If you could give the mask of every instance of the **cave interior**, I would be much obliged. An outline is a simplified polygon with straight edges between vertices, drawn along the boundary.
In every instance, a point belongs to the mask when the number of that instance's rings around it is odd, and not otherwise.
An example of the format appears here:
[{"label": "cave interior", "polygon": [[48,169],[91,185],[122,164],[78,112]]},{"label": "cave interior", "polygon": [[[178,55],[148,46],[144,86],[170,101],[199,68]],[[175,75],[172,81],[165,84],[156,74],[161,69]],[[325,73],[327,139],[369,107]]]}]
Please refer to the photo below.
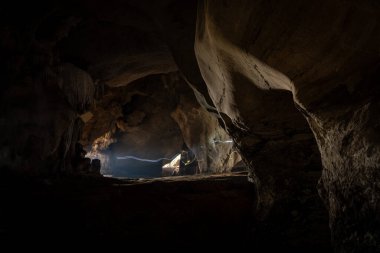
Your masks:
[{"label": "cave interior", "polygon": [[207,246],[215,248],[231,246],[261,252],[380,252],[380,2],[371,0],[311,0],[307,1],[211,0],[95,0],[39,1],[6,1],[0,9],[0,58],[2,83],[0,106],[0,185],[1,189],[0,236],[4,241],[25,241],[31,238],[38,246],[48,241],[66,242],[119,243],[134,247],[151,246],[187,250]]}]

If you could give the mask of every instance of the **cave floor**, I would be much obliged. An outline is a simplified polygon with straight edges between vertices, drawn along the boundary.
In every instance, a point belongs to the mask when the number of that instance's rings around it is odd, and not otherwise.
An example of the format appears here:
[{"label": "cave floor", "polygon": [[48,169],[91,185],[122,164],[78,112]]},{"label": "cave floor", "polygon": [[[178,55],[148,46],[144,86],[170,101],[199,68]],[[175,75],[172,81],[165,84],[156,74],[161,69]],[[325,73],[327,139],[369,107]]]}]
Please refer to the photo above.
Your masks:
[{"label": "cave floor", "polygon": [[330,248],[327,212],[320,202],[316,192],[307,197],[308,201],[289,209],[272,216],[265,222],[254,221],[254,212],[255,200],[253,187],[244,173],[202,176],[189,176],[134,180],[92,177],[62,177],[54,179],[43,179],[1,180],[0,237],[5,240],[34,238],[36,243],[42,240],[55,240],[68,242],[89,240],[93,242],[120,243],[131,246],[161,246],[185,249],[193,249],[200,246],[219,247],[234,246],[234,248],[254,247],[259,248],[288,250],[294,252],[330,252]]}]

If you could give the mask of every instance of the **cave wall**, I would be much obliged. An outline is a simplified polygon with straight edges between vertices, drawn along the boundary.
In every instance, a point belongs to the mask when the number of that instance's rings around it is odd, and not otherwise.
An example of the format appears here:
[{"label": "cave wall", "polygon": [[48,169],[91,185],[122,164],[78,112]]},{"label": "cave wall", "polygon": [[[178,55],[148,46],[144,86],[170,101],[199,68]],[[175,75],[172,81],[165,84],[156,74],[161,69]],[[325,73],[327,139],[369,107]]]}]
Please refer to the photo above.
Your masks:
[{"label": "cave wall", "polygon": [[[108,87],[123,87],[149,75],[177,71],[177,62],[184,71],[181,74],[197,93],[197,97],[204,108],[212,108],[206,101],[208,94],[204,92],[198,92],[195,86],[205,90],[192,47],[195,34],[196,2],[186,4],[187,8],[175,1],[166,1],[148,4],[137,1],[83,1],[74,2],[68,1],[58,1],[50,4],[45,3],[43,8],[37,10],[34,4],[25,5],[25,11],[20,12],[16,3],[7,3],[2,10],[1,42],[2,69],[5,85],[1,92],[2,102],[2,128],[5,134],[2,139],[2,167],[16,168],[22,170],[35,170],[37,174],[43,170],[49,172],[74,171],[76,167],[85,166],[79,161],[71,161],[82,157],[83,151],[77,144],[78,139],[85,146],[109,132],[113,135],[120,134],[119,139],[127,139],[120,132],[126,131],[125,127],[129,127],[129,132],[134,131],[134,137],[128,140],[129,144],[150,145],[142,139],[148,139],[148,132],[164,132],[171,128],[174,132],[171,136],[167,135],[165,143],[171,146],[178,146],[179,140],[178,129],[170,117],[166,122],[161,119],[152,120],[160,123],[141,128],[135,126],[127,126],[120,118],[124,117],[120,104],[126,103],[130,97],[114,96]],[[226,135],[216,123],[216,119],[200,108],[192,97],[193,91],[187,88],[190,97],[181,100],[191,101],[188,105],[180,107],[182,119],[187,118],[187,110],[200,110],[200,115],[192,123],[205,119],[202,124],[205,140],[215,132]],[[226,148],[214,164],[209,154],[217,154],[218,148],[207,143],[206,151],[197,150],[197,155],[208,161],[202,165],[202,171],[220,171],[232,147]],[[177,123],[181,124],[181,130],[194,133],[198,132],[177,119]],[[196,149],[206,143],[197,144],[198,139],[185,141]],[[129,118],[141,119],[145,116],[136,110]],[[156,114],[160,118],[170,116],[170,109]],[[155,153],[164,156],[172,153],[172,148]],[[153,149],[165,148],[162,138]],[[154,109],[162,108],[166,94],[162,94],[161,105]],[[234,162],[230,162],[226,169],[231,168]],[[184,134],[185,139],[192,138]],[[118,143],[113,146],[117,150]],[[238,157],[235,152],[232,157]]]},{"label": "cave wall", "polygon": [[[107,135],[108,142],[91,158],[100,157],[103,162],[103,167],[109,168],[109,174],[116,175],[128,175],[128,172],[122,173],[130,167],[143,167],[150,164],[138,162],[134,160],[121,160],[115,158],[125,156],[133,156],[145,159],[172,158],[176,154],[180,153],[184,144],[195,154],[199,173],[217,173],[229,171],[241,158],[230,142],[226,143],[220,142],[231,139],[218,122],[217,116],[213,116],[198,103],[192,89],[181,77],[179,73],[166,74],[150,76],[131,83],[127,86],[119,87],[106,87],[103,96],[95,101],[95,105],[91,110],[92,118],[85,123],[80,142],[89,149],[99,147],[99,137]],[[158,163],[154,166],[157,171],[163,163]],[[149,175],[148,166],[144,173]]]},{"label": "cave wall", "polygon": [[188,101],[188,99],[181,95],[181,102],[174,112],[171,115],[180,128],[186,144],[196,156],[199,168],[199,172],[204,173],[210,172],[213,173],[217,172],[221,173],[230,171],[234,165],[238,163],[241,159],[235,148],[230,136],[226,132],[220,125],[216,117],[205,110],[200,105],[192,106],[190,104],[197,101]]},{"label": "cave wall", "polygon": [[[294,101],[297,108],[306,118],[316,138],[322,159],[323,171],[319,187],[321,195],[329,210],[332,236],[338,252],[373,252],[379,249],[379,181],[378,166],[379,162],[378,105],[379,88],[375,86],[378,82],[380,29],[380,5],[373,1],[292,1],[218,1],[208,0],[199,4],[195,48],[199,65],[214,104],[223,115],[229,133],[233,136],[241,150],[243,158],[251,162],[251,177],[259,186],[258,192],[262,207],[270,206],[278,193],[275,188],[279,186],[286,186],[288,178],[297,174],[310,156],[315,156],[306,124],[292,105]],[[294,166],[287,166],[287,161],[294,161]],[[274,156],[279,159],[267,159]],[[271,185],[274,179],[276,187]]]},{"label": "cave wall", "polygon": [[[314,178],[320,167],[319,160],[321,156],[323,169],[319,190],[329,210],[332,235],[338,251],[373,251],[378,248],[379,236],[379,140],[378,136],[379,90],[376,86],[379,80],[379,4],[375,1],[276,1],[200,1],[196,15],[195,1],[160,1],[148,3],[136,0],[88,1],[82,0],[46,3],[40,9],[35,2],[26,4],[20,9],[17,2],[7,2],[1,10],[0,49],[2,81],[0,118],[2,134],[0,141],[0,167],[31,173],[48,173],[74,170],[72,161],[81,151],[76,143],[80,136],[90,142],[110,130],[125,128],[125,122],[118,119],[125,116],[119,106],[103,108],[102,102],[107,101],[108,87],[127,87],[135,81],[150,75],[178,71],[192,89],[200,106],[196,106],[193,99],[179,94],[176,106],[171,108],[167,124],[178,124],[176,139],[179,129],[184,140],[202,160],[217,157],[201,166],[206,171],[213,169],[220,171],[228,156],[233,151],[231,146],[218,146],[210,140],[223,139],[231,135],[243,160],[250,166],[250,178],[257,186],[258,214],[263,217],[296,194],[303,190],[297,182]],[[98,117],[107,119],[94,125],[87,131],[85,125]],[[143,114],[136,112],[133,117],[139,122]],[[207,147],[204,153],[196,144]],[[203,134],[194,139],[193,132]]]},{"label": "cave wall", "polygon": [[13,169],[31,174],[47,173],[73,170],[71,160],[75,155],[75,143],[80,134],[80,129],[83,123],[78,116],[92,105],[94,92],[94,85],[91,76],[81,69],[71,64],[61,63],[56,57],[49,43],[44,41],[37,41],[33,34],[28,34],[20,28],[19,30],[8,30],[4,28],[2,35],[2,45],[1,52],[7,66],[3,68],[4,74],[4,88],[1,93],[1,127],[3,134],[1,141],[1,169]]},{"label": "cave wall", "polygon": [[229,172],[241,159],[230,137],[218,121],[219,115],[207,111],[196,99],[190,87],[183,85],[185,93],[179,93],[179,102],[176,108],[176,110],[171,113],[172,118],[176,121],[181,130],[183,138],[185,143],[195,155],[197,160],[200,173],[216,173]]},{"label": "cave wall", "polygon": [[91,145],[94,139],[110,131],[113,133],[111,135],[114,140],[109,147],[105,147],[104,152],[109,158],[110,175],[119,176],[131,176],[135,177],[154,176],[160,176],[161,172],[162,162],[153,163],[141,162],[131,159],[117,159],[117,157],[130,156],[134,156],[143,159],[153,160],[164,157],[169,158],[180,152],[183,142],[181,132],[175,121],[170,117],[170,113],[174,110],[177,104],[176,94],[179,88],[174,84],[165,86],[160,75],[152,76],[136,81],[125,87],[109,88],[103,98],[99,99],[97,106],[93,111],[94,117],[85,124],[81,142],[86,145]]},{"label": "cave wall", "polygon": [[[73,10],[65,10],[64,14],[67,16],[71,15],[80,20],[71,30],[68,36],[63,39],[58,45],[62,59],[73,63],[86,69],[97,82],[106,84],[113,87],[122,86],[149,75],[172,72],[177,70],[177,66],[173,59],[172,55],[162,35],[159,30],[158,25],[149,15],[146,11],[137,6],[131,1],[125,1],[114,0],[110,1],[79,1],[77,7]],[[163,9],[165,5],[163,2],[158,8]]]}]

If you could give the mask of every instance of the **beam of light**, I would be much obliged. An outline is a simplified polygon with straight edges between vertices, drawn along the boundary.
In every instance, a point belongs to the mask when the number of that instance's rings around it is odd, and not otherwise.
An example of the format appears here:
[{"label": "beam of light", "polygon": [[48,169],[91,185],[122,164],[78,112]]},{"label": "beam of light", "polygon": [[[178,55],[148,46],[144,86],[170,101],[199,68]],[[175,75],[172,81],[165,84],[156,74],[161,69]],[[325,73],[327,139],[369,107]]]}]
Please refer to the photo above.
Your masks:
[{"label": "beam of light", "polygon": [[172,160],[177,156],[180,154],[177,154],[175,155],[171,158],[164,158],[166,157],[162,158],[154,159],[149,159],[141,158],[133,156],[117,156],[116,159],[131,159],[145,162],[149,162],[154,163],[164,160]]},{"label": "beam of light", "polygon": [[212,142],[217,143],[233,143],[233,140],[227,140],[223,141],[219,140],[215,140]]}]

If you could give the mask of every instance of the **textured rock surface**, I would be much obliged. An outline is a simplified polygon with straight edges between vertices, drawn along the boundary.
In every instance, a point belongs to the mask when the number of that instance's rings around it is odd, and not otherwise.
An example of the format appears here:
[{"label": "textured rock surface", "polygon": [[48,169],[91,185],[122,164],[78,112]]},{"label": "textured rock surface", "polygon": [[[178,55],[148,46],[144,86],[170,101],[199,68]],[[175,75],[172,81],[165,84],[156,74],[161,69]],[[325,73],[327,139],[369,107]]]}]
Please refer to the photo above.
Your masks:
[{"label": "textured rock surface", "polygon": [[[76,149],[76,142],[82,134],[81,142],[84,146],[109,132],[114,135],[129,131],[128,139],[123,133],[117,136],[124,140],[114,146],[116,156],[121,142],[137,149],[131,153],[143,153],[146,158],[171,154],[182,146],[181,133],[169,114],[175,109],[176,94],[171,94],[171,100],[161,91],[158,104],[130,112],[127,120],[122,108],[134,94],[122,97],[123,93],[117,94],[110,92],[110,87],[125,86],[147,75],[177,71],[177,62],[197,87],[203,83],[195,58],[193,43],[195,30],[196,2],[182,4],[175,1],[168,1],[147,4],[139,1],[113,1],[79,1],[73,9],[70,2],[60,2],[48,4],[45,8],[34,11],[33,5],[24,6],[31,11],[20,12],[18,6],[8,3],[2,12],[1,43],[5,87],[2,91],[3,114],[1,118],[7,135],[2,142],[2,164],[9,167],[45,167],[46,157],[51,157],[46,165],[47,170],[57,171],[81,164],[87,162],[78,160],[81,156],[81,149]],[[215,165],[209,160],[201,171],[220,171],[221,164]],[[204,117],[212,124],[209,128],[214,130],[218,127],[215,120],[210,118],[204,111]],[[143,145],[151,146],[157,153],[145,155]],[[18,110],[12,104],[30,100],[25,107]],[[146,124],[147,110],[151,113],[156,113],[156,118],[149,117],[150,123]],[[135,94],[143,105],[148,96]],[[198,93],[198,97],[206,101],[207,93]],[[220,159],[226,159],[227,154],[222,153]],[[204,152],[199,156],[210,158]],[[193,140],[192,144],[195,149],[197,144]],[[80,133],[84,122],[84,133]],[[192,97],[192,90],[186,89]],[[153,132],[156,138],[150,138]],[[163,109],[166,102],[168,108]],[[157,137],[160,132],[162,139]],[[201,121],[203,116],[196,119]],[[211,151],[215,153],[214,146]]]},{"label": "textured rock surface", "polygon": [[[241,158],[233,148],[233,144],[220,142],[229,139],[228,135],[219,125],[217,118],[201,107],[195,97],[192,90],[187,84],[176,72],[169,75],[153,76],[134,82],[125,87],[111,88],[106,88],[104,95],[98,100],[92,111],[93,116],[84,126],[81,143],[86,146],[92,144],[96,139],[108,133],[113,140],[103,147],[104,152],[100,152],[103,161],[107,160],[108,164],[103,164],[107,167],[114,167],[112,174],[120,176],[127,167],[140,167],[145,165],[133,160],[117,160],[116,157],[127,156],[135,156],[140,158],[153,160],[164,157],[170,158],[179,153],[184,143],[195,153],[199,168],[199,172],[216,172],[229,171]],[[156,170],[160,169],[161,163],[157,163]]]},{"label": "textured rock surface", "polygon": [[180,127],[184,140],[187,145],[195,154],[197,159],[200,172],[224,172],[229,171],[235,164],[241,160],[240,156],[234,147],[231,138],[219,124],[217,117],[218,116],[207,111],[196,101],[194,96],[184,95],[192,92],[189,87],[189,91],[184,94],[180,94],[179,103],[175,111],[171,115]]},{"label": "textured rock surface", "polygon": [[51,172],[61,170],[72,170],[71,160],[75,153],[75,144],[80,134],[80,129],[83,123],[78,117],[78,113],[89,107],[93,99],[93,86],[91,78],[83,71],[71,65],[63,65],[56,68],[47,68],[33,76],[22,76],[23,80],[11,87],[2,94],[2,128],[4,135],[2,139],[2,166],[28,171],[32,173]]},{"label": "textured rock surface", "polygon": [[[118,118],[116,123],[120,130],[115,133],[116,142],[110,148],[114,168],[122,175],[122,171],[130,167],[137,167],[135,172],[137,176],[144,176],[139,171],[138,167],[145,166],[150,166],[149,163],[143,163],[133,160],[117,160],[116,157],[121,156],[135,156],[139,158],[146,159],[170,158],[180,152],[183,142],[181,132],[178,126],[169,114],[175,109],[177,102],[176,93],[178,89],[175,84],[164,86],[160,76],[153,76],[132,84],[125,89],[128,100],[123,103],[119,103],[121,110],[122,116]],[[161,172],[162,163],[157,163],[154,170],[152,166],[146,169],[151,170],[157,171],[151,175],[160,176]],[[116,101],[112,99],[112,104]]]},{"label": "textured rock surface", "polygon": [[[61,42],[62,57],[87,69],[94,79],[106,83],[111,86],[120,86],[125,85],[133,81],[151,74],[157,74],[171,72],[177,69],[176,65],[167,46],[162,40],[154,29],[154,24],[145,22],[150,18],[135,14],[136,10],[129,8],[117,10],[124,14],[113,18],[125,17],[126,20],[113,20],[109,17],[103,17],[101,14],[105,15],[103,6],[99,6],[93,20],[92,19],[83,21],[71,31],[70,36]],[[131,22],[128,18],[138,18],[141,23],[126,25]],[[147,31],[148,28],[152,29]]]},{"label": "textured rock surface", "polygon": [[[253,179],[266,182],[278,173],[265,169],[274,165],[275,160],[267,160],[265,154],[262,168],[260,151],[255,148],[264,146],[268,153],[282,154],[279,161],[284,165],[283,154],[295,158],[301,166],[307,156],[307,149],[298,139],[306,141],[305,125],[292,107],[292,96],[296,104],[307,119],[314,133],[322,156],[323,172],[321,183],[321,194],[329,207],[331,232],[338,251],[349,252],[375,251],[379,249],[379,181],[378,166],[380,157],[378,149],[379,145],[377,129],[379,124],[378,90],[375,85],[378,81],[376,73],[379,69],[379,21],[380,7],[377,2],[367,1],[359,3],[352,1],[317,1],[301,2],[247,1],[221,2],[210,0],[200,4],[198,11],[196,49],[199,64],[213,100],[218,110],[226,115],[225,122],[241,147],[242,154],[248,160],[252,160]],[[262,189],[259,197],[266,201],[268,189]]]},{"label": "textured rock surface", "polygon": [[[24,3],[21,8],[15,1],[5,3],[0,11],[0,67],[2,82],[0,93],[0,162],[1,172],[11,169],[31,174],[54,174],[74,171],[87,173],[99,170],[99,161],[86,159],[78,140],[87,145],[107,133],[116,141],[104,155],[128,152],[132,154],[147,153],[147,144],[154,151],[150,158],[171,154],[185,142],[195,153],[202,172],[228,170],[239,159],[229,143],[221,143],[232,137],[239,152],[250,169],[250,178],[257,188],[257,218],[273,217],[280,211],[298,213],[293,208],[316,183],[322,160],[323,172],[319,187],[320,193],[330,213],[330,225],[337,252],[369,252],[379,250],[380,231],[379,141],[379,76],[380,30],[379,25],[380,7],[378,1],[325,0],[321,1],[257,0],[218,1],[214,0],[199,1],[198,10],[195,1],[81,0],[45,3],[41,9],[35,2]],[[163,80],[148,75],[174,72],[179,71],[181,79],[163,75]],[[183,79],[190,85],[195,95],[184,84]],[[148,86],[147,80],[158,87]]]}]

